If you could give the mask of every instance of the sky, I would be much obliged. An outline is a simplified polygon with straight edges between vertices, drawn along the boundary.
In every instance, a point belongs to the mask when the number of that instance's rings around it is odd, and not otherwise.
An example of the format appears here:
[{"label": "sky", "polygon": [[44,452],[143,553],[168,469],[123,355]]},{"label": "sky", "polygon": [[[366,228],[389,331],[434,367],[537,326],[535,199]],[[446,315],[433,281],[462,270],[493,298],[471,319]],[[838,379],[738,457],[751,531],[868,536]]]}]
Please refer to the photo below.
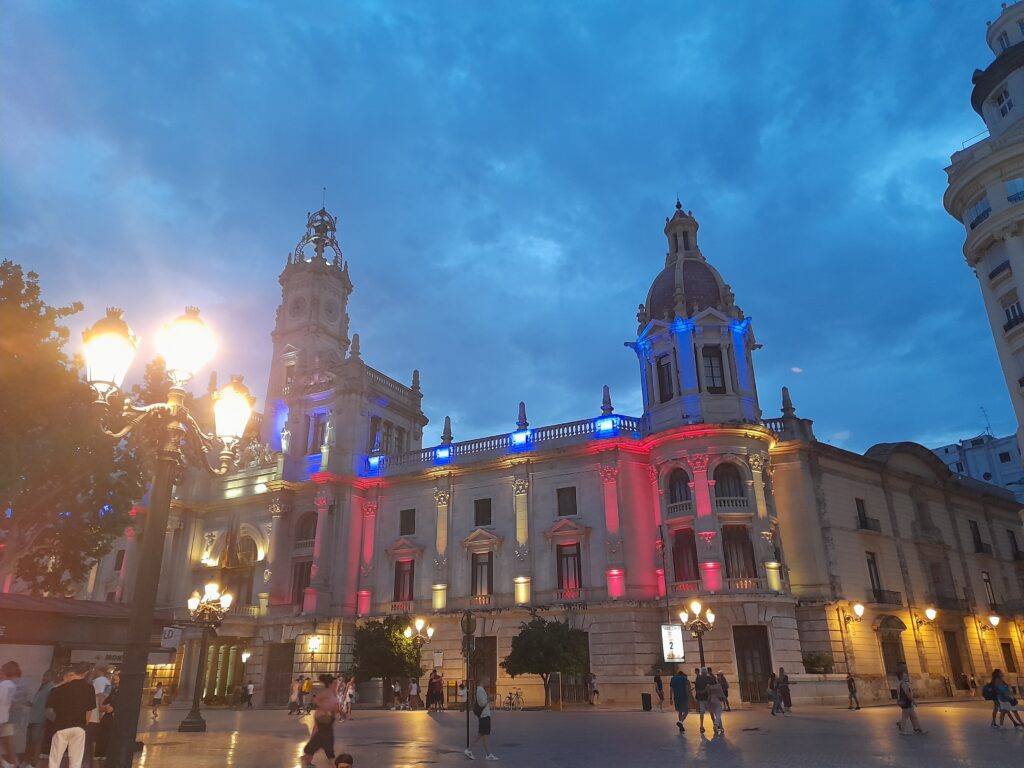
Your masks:
[{"label": "sky", "polygon": [[158,326],[195,304],[219,336],[218,373],[242,373],[256,394],[264,394],[281,270],[325,194],[355,286],[348,309],[365,361],[402,382],[421,370],[427,446],[437,442],[444,416],[451,414],[456,441],[511,430],[523,399],[534,427],[598,415],[605,383],[619,413],[642,411],[636,357],[623,343],[636,337],[636,309],[665,262],[664,222],[678,196],[699,221],[702,253],[721,271],[764,346],[753,358],[764,418],[777,417],[784,384],[820,440],[861,452],[879,441],[913,440],[933,447],[984,431],[1008,434],[1016,429],[976,279],[963,260],[964,228],[941,207],[949,155],[985,127],[970,107],[971,73],[993,60],[983,37],[1000,4],[863,0],[588,2],[85,2],[5,0],[0,15],[0,239],[2,255],[38,272],[49,303],[84,302],[86,310],[71,323],[73,340],[109,306],[121,306],[144,345],[131,377],[139,378]]}]

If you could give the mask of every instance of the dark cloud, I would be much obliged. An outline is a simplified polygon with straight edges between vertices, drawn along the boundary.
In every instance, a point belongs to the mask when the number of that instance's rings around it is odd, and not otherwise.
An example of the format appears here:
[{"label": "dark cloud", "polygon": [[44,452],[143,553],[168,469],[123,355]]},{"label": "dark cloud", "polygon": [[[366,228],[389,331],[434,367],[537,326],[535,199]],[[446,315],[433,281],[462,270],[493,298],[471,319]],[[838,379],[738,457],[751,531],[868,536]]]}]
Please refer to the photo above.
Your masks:
[{"label": "dark cloud", "polygon": [[774,416],[780,387],[789,382],[801,414],[815,419],[820,435],[857,449],[889,439],[943,440],[980,431],[983,405],[1001,433],[1013,430],[1012,418],[975,280],[961,260],[962,228],[941,210],[949,154],[983,127],[969,107],[970,73],[992,57],[983,42],[988,6],[942,4],[802,1],[784,4],[668,2],[614,3],[55,3],[7,2],[0,37],[0,230],[7,253],[40,272],[51,301],[83,299],[92,318],[107,304],[122,304],[145,337],[186,302],[198,304],[223,335],[220,371],[242,371],[262,391],[281,268],[324,184],[357,287],[349,310],[367,361],[403,381],[420,367],[433,439],[448,413],[460,438],[508,429],[523,398],[536,424],[596,414],[605,382],[622,411],[640,410],[635,358],[620,344],[635,332],[634,312],[663,263],[662,222],[678,193],[700,220],[702,249],[729,281],[765,347],[755,358],[763,409]]}]

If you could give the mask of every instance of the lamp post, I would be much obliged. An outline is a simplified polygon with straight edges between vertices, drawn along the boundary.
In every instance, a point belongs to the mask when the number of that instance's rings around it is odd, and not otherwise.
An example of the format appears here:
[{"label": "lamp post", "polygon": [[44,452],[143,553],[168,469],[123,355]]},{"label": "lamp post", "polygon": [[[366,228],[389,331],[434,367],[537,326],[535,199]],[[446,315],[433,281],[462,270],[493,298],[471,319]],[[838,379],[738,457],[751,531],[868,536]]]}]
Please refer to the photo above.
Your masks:
[{"label": "lamp post", "polygon": [[[168,516],[172,490],[188,464],[200,466],[217,476],[227,473],[235,464],[238,448],[254,401],[238,377],[216,395],[214,405],[216,438],[203,432],[185,405],[185,385],[214,354],[216,344],[212,334],[199,317],[199,311],[192,307],[158,333],[158,351],[164,359],[171,383],[166,402],[137,406],[125,395],[119,415],[110,414],[139,343],[128,326],[120,309],[108,309],[106,315],[83,334],[88,381],[96,394],[103,433],[119,441],[137,429],[154,438],[156,466],[150,489],[148,519],[134,576],[134,590],[121,675],[120,693],[123,704],[114,722],[108,754],[109,768],[130,768],[133,760]],[[209,466],[206,454],[219,446],[217,468]],[[107,421],[115,421],[113,428],[108,428]]]},{"label": "lamp post", "polygon": [[201,628],[200,648],[191,710],[178,726],[178,732],[206,732],[206,723],[200,712],[200,703],[202,698],[209,632],[220,625],[232,602],[232,594],[222,594],[218,583],[212,582],[205,585],[203,596],[196,592],[190,597],[187,604],[190,615],[189,625]]},{"label": "lamp post", "polygon": [[701,667],[706,666],[703,642],[702,638],[705,633],[712,631],[716,616],[710,608],[704,609],[702,618],[702,606],[699,601],[695,600],[690,603],[690,611],[694,614],[691,621],[689,612],[680,610],[679,617],[684,630],[690,632],[692,637],[698,640],[700,663]]},{"label": "lamp post", "polygon": [[417,653],[417,661],[419,667],[421,664],[421,650],[423,645],[429,643],[434,632],[434,628],[428,625],[424,619],[417,617],[411,625],[408,625],[404,631],[404,636],[411,641]]},{"label": "lamp post", "polygon": [[320,635],[314,634],[307,637],[307,650],[310,656],[310,677],[314,677],[314,671],[315,655],[320,651],[322,642]]}]

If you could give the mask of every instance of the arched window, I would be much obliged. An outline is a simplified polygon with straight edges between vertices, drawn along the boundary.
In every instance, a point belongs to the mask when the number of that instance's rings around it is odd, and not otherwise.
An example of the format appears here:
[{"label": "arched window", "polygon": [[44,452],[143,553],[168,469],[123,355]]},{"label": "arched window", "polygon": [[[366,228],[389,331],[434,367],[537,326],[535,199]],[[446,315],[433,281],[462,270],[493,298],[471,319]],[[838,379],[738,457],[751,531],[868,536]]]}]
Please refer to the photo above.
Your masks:
[{"label": "arched window", "polygon": [[670,475],[668,484],[669,496],[669,504],[675,504],[690,500],[690,479],[687,473],[682,469],[675,469]]},{"label": "arched window", "polygon": [[241,565],[250,565],[256,562],[258,558],[258,549],[256,543],[252,537],[247,535],[244,535],[239,538],[237,546],[238,560]]},{"label": "arched window", "polygon": [[715,491],[716,498],[732,498],[745,497],[744,485],[737,467],[733,463],[726,462],[719,465],[714,471]]},{"label": "arched window", "polygon": [[306,541],[315,539],[316,533],[317,520],[316,513],[310,512],[306,512],[299,520],[296,526],[295,537],[295,541]]}]

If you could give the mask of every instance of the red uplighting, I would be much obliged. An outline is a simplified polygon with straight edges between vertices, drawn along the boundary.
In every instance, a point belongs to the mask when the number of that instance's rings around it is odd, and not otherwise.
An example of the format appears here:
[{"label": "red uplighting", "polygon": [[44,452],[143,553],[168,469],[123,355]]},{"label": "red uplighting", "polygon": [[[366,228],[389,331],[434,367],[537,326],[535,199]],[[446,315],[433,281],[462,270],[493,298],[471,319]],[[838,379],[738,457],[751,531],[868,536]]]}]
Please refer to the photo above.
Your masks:
[{"label": "red uplighting", "polygon": [[613,599],[621,598],[625,594],[624,583],[624,576],[622,570],[617,568],[607,570],[608,595]]},{"label": "red uplighting", "polygon": [[716,592],[721,590],[722,586],[721,563],[714,561],[708,561],[700,564],[701,569],[703,572],[703,581],[705,590],[712,592]]}]

